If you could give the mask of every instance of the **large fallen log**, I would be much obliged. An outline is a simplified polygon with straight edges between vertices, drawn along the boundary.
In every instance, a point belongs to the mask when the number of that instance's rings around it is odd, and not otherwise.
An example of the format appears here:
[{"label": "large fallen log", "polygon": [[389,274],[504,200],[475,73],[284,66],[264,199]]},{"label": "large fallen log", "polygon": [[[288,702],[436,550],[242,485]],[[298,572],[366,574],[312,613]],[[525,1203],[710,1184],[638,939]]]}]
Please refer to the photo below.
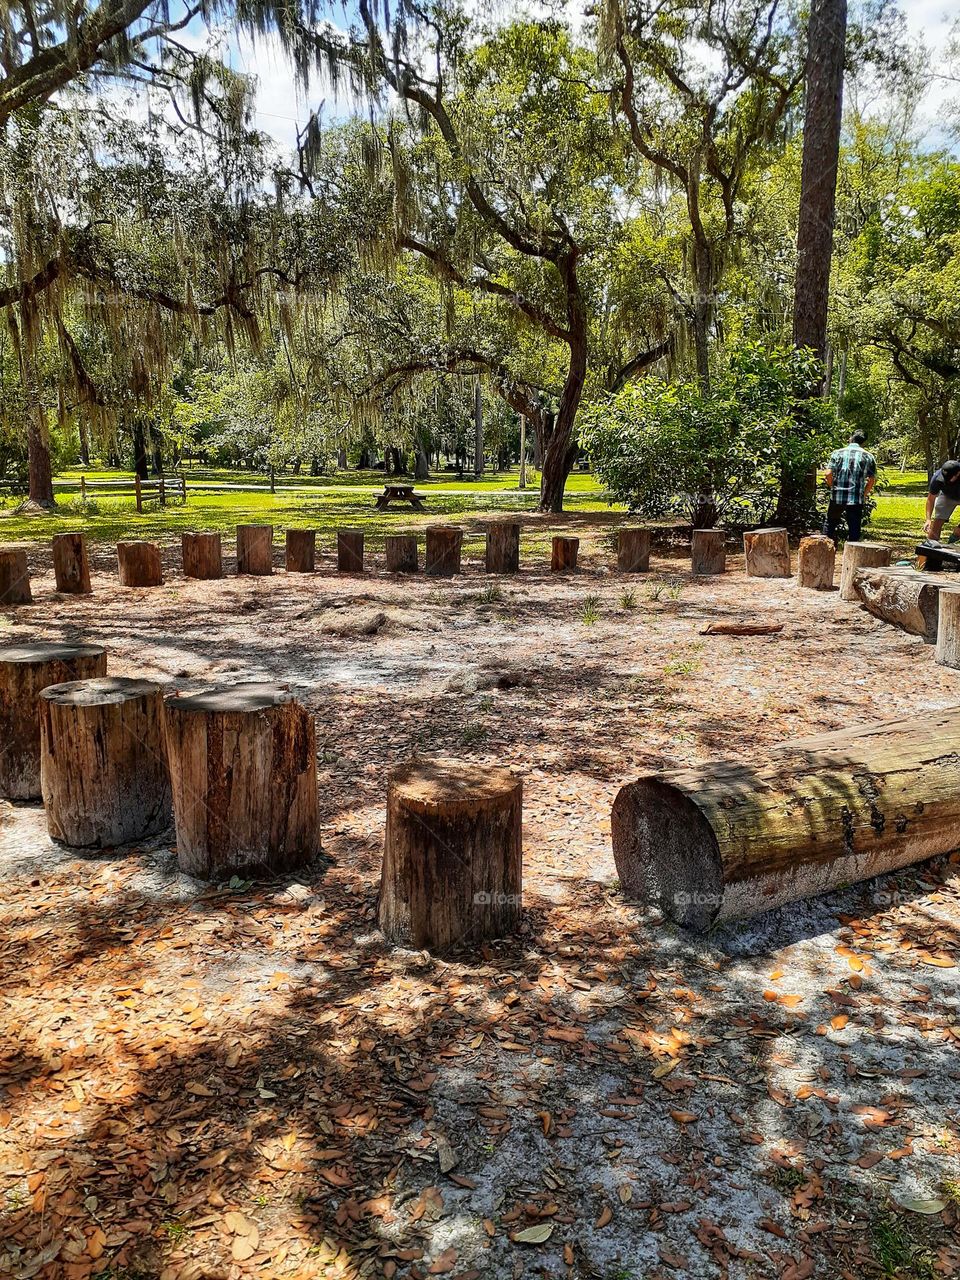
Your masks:
[{"label": "large fallen log", "polygon": [[938,629],[939,595],[943,588],[959,581],[956,577],[942,573],[928,574],[904,567],[857,570],[853,576],[853,588],[862,605],[875,616],[900,628],[909,633],[921,636],[929,643],[936,643]]},{"label": "large fallen log", "polygon": [[645,777],[620,789],[612,809],[613,853],[624,894],[658,908],[667,918],[689,929],[704,930],[719,921],[744,917],[949,852],[960,846],[960,706],[799,741],[778,752],[774,763],[761,769],[730,762]]}]

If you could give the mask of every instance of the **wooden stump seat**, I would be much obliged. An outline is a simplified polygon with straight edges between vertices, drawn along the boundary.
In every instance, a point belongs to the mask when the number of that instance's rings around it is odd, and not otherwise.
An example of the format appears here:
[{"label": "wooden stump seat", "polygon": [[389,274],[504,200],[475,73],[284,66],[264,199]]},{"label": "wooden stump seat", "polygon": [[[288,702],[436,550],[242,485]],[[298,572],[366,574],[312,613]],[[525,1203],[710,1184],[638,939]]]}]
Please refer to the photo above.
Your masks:
[{"label": "wooden stump seat", "polygon": [[843,600],[853,602],[858,600],[855,582],[856,574],[862,569],[886,567],[890,565],[892,554],[892,547],[887,544],[867,542],[847,542],[844,547],[841,565],[840,596]]},{"label": "wooden stump seat", "polygon": [[798,556],[798,583],[801,588],[824,591],[832,591],[834,584],[836,549],[832,539],[824,535],[810,535],[800,540]]},{"label": "wooden stump seat", "polygon": [[624,526],[618,532],[618,571],[626,573],[644,573],[649,571],[651,544],[651,530],[643,526]]},{"label": "wooden stump seat", "polygon": [[268,576],[273,574],[273,525],[241,525],[236,528],[237,548],[237,575]]},{"label": "wooden stump seat", "polygon": [[559,535],[553,537],[552,541],[551,572],[570,572],[576,570],[578,558],[579,538]]},{"label": "wooden stump seat", "polygon": [[424,571],[428,575],[445,577],[454,576],[460,573],[463,535],[461,528],[453,526],[432,525],[427,528]]},{"label": "wooden stump seat", "polygon": [[693,529],[691,539],[691,569],[693,574],[707,576],[722,574],[726,568],[726,537],[724,529]]},{"label": "wooden stump seat", "polygon": [[362,531],[340,530],[337,535],[338,572],[347,573],[364,573],[364,535]]},{"label": "wooden stump seat", "polygon": [[936,663],[960,671],[960,584],[944,587],[939,594],[939,612],[936,657]]},{"label": "wooden stump seat", "polygon": [[745,569],[748,576],[770,578],[791,576],[790,554],[788,534],[785,528],[761,528],[743,534],[745,561]]},{"label": "wooden stump seat", "polygon": [[221,534],[217,532],[183,532],[181,541],[183,575],[188,578],[200,580],[214,580],[222,578],[222,547]]},{"label": "wooden stump seat", "polygon": [[285,538],[285,568],[288,573],[314,573],[316,561],[316,531],[309,529],[288,529]]},{"label": "wooden stump seat", "polygon": [[513,574],[519,572],[520,562],[520,545],[521,527],[519,522],[511,521],[496,521],[487,526],[485,549],[485,569],[487,573],[501,574]]},{"label": "wooden stump seat", "polygon": [[163,582],[160,546],[152,542],[140,540],[120,541],[116,546],[118,561],[118,572],[121,585],[132,588],[148,588],[160,586]]},{"label": "wooden stump seat", "polygon": [[0,546],[0,606],[13,606],[32,603],[33,601],[26,549],[14,544]]},{"label": "wooden stump seat", "polygon": [[85,534],[78,532],[67,532],[55,535],[52,540],[52,551],[56,588],[58,592],[66,594],[86,594],[91,592],[91,581]]},{"label": "wooden stump seat", "polygon": [[387,572],[398,573],[415,573],[419,570],[417,539],[415,535],[388,535],[385,539],[385,564]]}]

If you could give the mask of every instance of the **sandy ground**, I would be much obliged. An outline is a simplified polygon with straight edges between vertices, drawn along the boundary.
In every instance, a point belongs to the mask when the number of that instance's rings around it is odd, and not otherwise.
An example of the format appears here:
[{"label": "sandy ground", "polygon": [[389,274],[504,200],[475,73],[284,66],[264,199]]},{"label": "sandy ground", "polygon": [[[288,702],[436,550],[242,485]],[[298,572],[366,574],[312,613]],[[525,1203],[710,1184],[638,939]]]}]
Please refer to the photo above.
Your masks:
[{"label": "sandy ground", "polygon": [[[112,673],[152,677],[181,690],[261,677],[286,681],[316,714],[324,857],[287,882],[208,887],[177,872],[174,835],[96,858],[52,845],[39,806],[1,806],[0,1275],[21,1277],[460,1276],[670,1277],[947,1276],[960,1270],[960,1029],[956,962],[960,952],[960,883],[956,861],[942,860],[696,939],[643,914],[618,894],[608,817],[617,788],[643,771],[728,755],[761,762],[780,741],[826,729],[956,704],[960,676],[935,665],[930,648],[838,600],[780,580],[690,579],[681,561],[655,558],[651,575],[624,580],[599,538],[576,575],[561,580],[534,569],[494,582],[472,565],[456,580],[337,577],[328,557],[317,575],[186,583],[172,570],[162,589],[123,591],[100,555],[91,598],[59,599],[37,552],[34,606],[0,614],[0,644],[54,637],[104,642]],[[524,927],[518,937],[442,958],[388,948],[375,926],[387,768],[419,751],[502,762],[524,773]],[[779,637],[700,636],[706,621],[735,617],[784,622]]]}]

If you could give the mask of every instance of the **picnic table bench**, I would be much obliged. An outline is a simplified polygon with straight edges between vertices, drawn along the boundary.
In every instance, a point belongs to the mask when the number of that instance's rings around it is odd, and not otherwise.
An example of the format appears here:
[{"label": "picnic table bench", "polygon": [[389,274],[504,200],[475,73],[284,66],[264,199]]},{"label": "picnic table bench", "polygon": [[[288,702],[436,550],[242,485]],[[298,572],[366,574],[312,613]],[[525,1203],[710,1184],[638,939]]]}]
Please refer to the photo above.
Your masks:
[{"label": "picnic table bench", "polygon": [[916,546],[915,550],[917,557],[923,557],[925,561],[925,568],[927,572],[960,572],[960,544],[952,546],[936,545],[926,541]]},{"label": "picnic table bench", "polygon": [[414,493],[414,485],[398,484],[386,484],[382,494],[377,497],[375,505],[377,509],[387,509],[391,502],[408,502],[415,510],[424,510],[423,498]]}]

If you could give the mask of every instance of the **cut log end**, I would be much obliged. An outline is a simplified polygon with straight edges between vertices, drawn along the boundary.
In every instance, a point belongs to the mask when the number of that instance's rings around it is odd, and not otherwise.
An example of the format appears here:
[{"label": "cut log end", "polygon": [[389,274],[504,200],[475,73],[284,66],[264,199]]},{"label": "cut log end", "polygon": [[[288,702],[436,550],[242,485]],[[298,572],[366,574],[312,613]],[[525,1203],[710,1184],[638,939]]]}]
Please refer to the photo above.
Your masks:
[{"label": "cut log end", "polygon": [[777,577],[791,577],[791,570],[788,531],[784,528],[775,527],[759,529],[744,533],[743,538],[745,561],[745,569],[748,576],[772,578]]},{"label": "cut log end", "polygon": [[847,542],[844,547],[841,564],[840,595],[843,600],[850,602],[858,601],[855,578],[858,571],[869,568],[877,568],[889,566],[892,556],[892,547],[887,544],[866,542]]},{"label": "cut log end", "polygon": [[210,712],[249,713],[268,709],[285,703],[294,702],[295,698],[286,684],[267,682],[245,682],[232,686],[217,687],[192,694],[176,696],[168,701],[167,707],[185,713],[193,712],[204,713]]}]

